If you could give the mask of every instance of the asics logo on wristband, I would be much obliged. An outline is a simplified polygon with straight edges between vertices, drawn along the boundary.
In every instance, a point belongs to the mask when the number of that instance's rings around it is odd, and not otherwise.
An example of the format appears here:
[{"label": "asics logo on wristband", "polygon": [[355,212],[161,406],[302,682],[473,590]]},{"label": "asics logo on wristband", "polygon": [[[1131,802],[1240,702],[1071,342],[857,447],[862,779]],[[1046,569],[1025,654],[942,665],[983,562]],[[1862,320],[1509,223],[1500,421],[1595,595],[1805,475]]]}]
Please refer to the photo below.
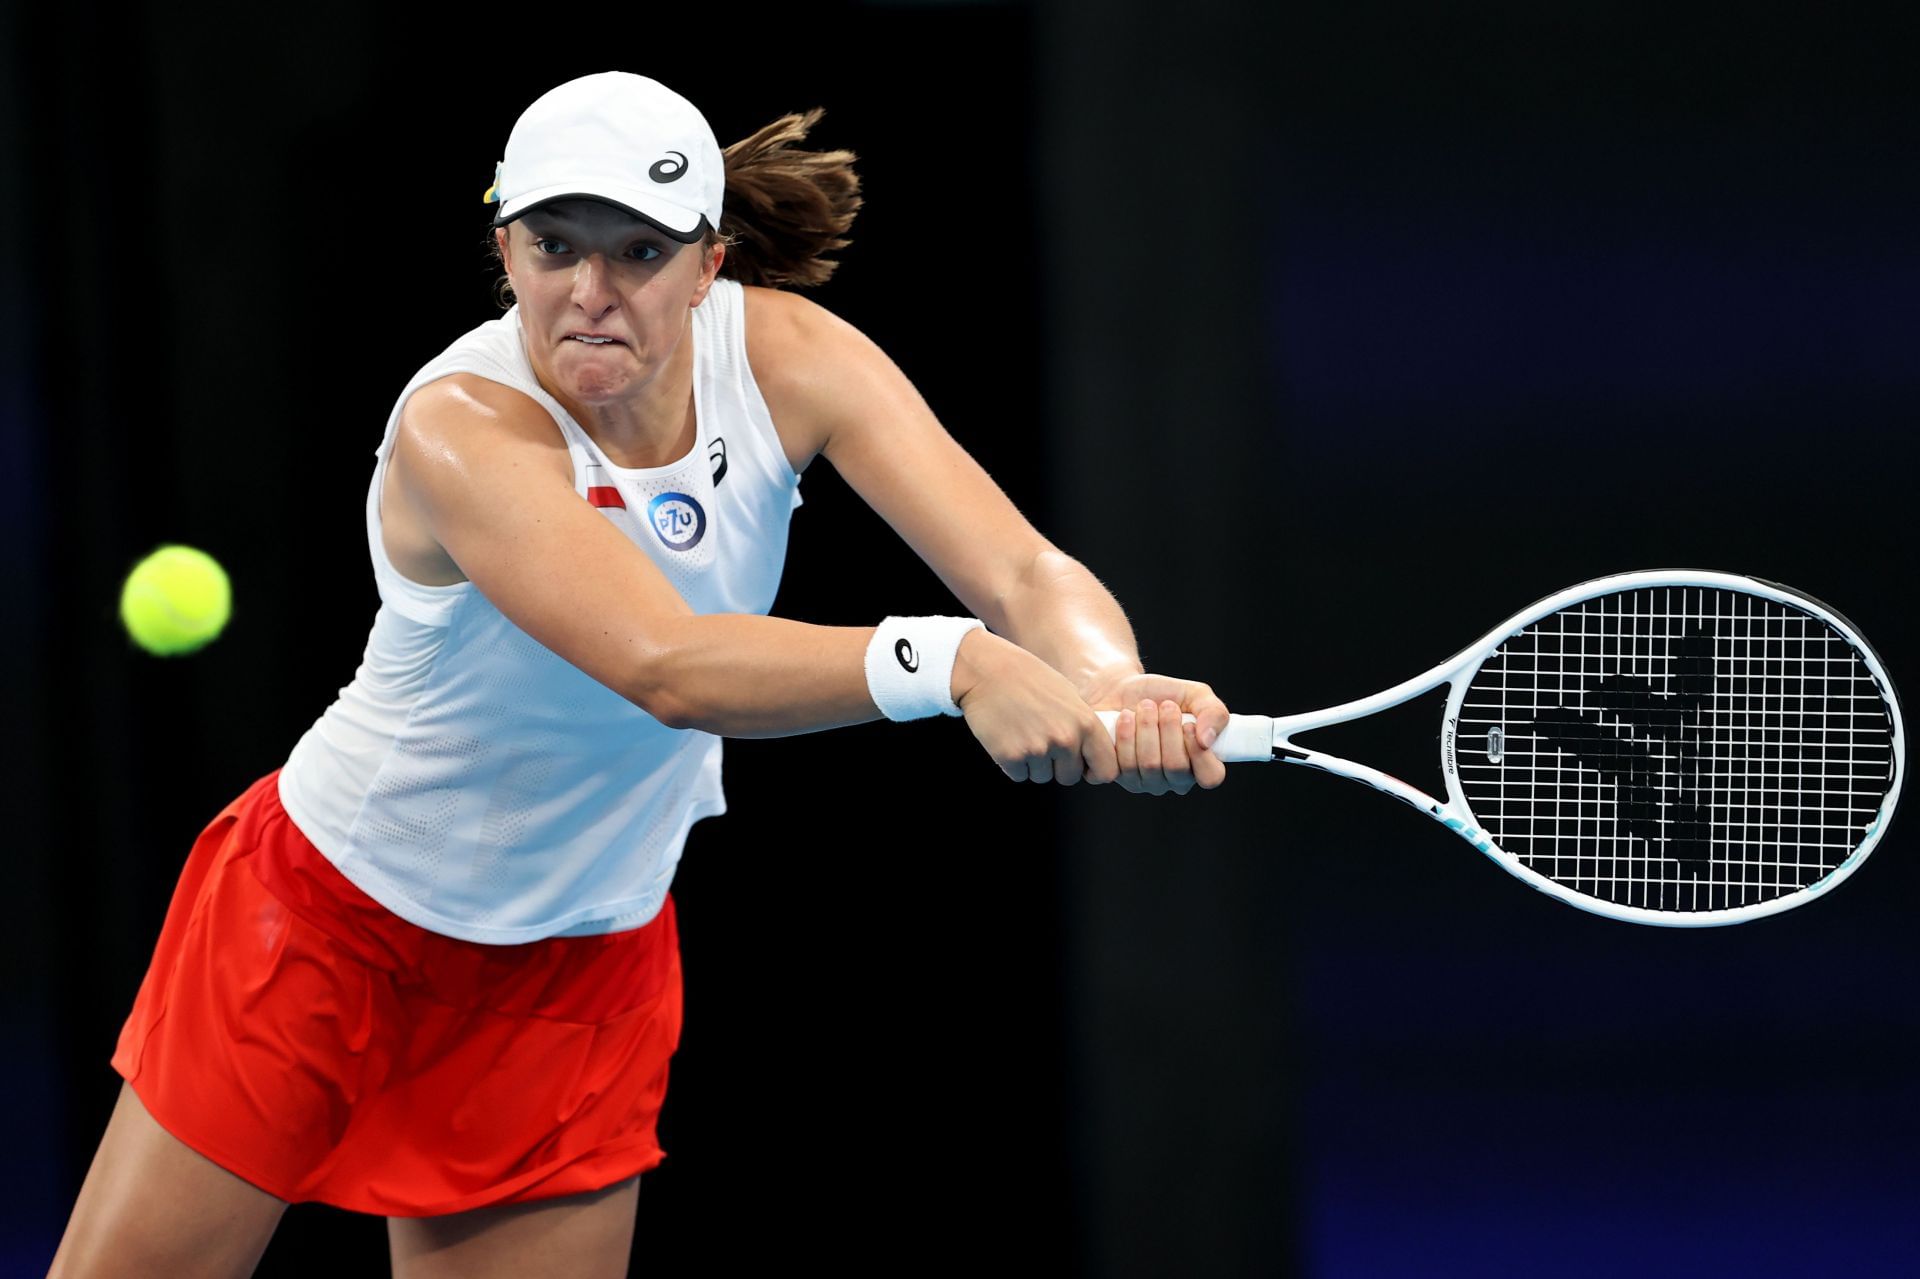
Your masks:
[{"label": "asics logo on wristband", "polygon": [[919,659],[908,640],[902,639],[896,642],[894,649],[896,658],[901,666],[909,673],[917,672],[919,664]]},{"label": "asics logo on wristband", "polygon": [[684,154],[676,151],[668,151],[667,156],[679,158],[677,164],[671,158],[658,161],[648,169],[649,177],[657,183],[670,183],[680,178],[686,172],[688,161]]}]

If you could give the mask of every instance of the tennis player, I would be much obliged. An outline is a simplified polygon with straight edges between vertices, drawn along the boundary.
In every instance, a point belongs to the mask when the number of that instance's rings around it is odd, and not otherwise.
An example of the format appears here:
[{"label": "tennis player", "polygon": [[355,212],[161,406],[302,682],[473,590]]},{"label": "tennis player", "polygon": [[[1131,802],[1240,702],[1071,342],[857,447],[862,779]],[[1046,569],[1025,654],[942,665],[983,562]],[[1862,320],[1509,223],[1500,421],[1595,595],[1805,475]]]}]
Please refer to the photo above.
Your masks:
[{"label": "tennis player", "polygon": [[[664,1157],[654,1134],[682,1013],[672,876],[691,823],[722,812],[721,738],[794,735],[872,720],[959,715],[1009,779],[1182,793],[1225,777],[1210,747],[1228,712],[1205,684],[1143,673],[1124,613],[1091,573],[1043,539],[941,426],[901,372],[861,333],[783,287],[821,283],[860,202],[850,154],[797,150],[815,116],[785,117],[723,153],[694,105],[652,80],[614,72],[561,84],[516,122],[489,197],[513,309],[459,338],[408,382],[386,424],[367,499],[368,540],[381,602],[358,673],[283,763],[224,810],[194,844],[113,1064],[126,1082],[55,1259],[54,1275],[249,1275],[288,1203],[314,1200],[389,1218],[393,1271],[401,1278],[625,1274],[641,1174]],[[886,618],[878,627],[824,628],[770,617],[802,470],[823,454],[978,616]],[[1111,738],[1093,712],[1124,710]]]}]

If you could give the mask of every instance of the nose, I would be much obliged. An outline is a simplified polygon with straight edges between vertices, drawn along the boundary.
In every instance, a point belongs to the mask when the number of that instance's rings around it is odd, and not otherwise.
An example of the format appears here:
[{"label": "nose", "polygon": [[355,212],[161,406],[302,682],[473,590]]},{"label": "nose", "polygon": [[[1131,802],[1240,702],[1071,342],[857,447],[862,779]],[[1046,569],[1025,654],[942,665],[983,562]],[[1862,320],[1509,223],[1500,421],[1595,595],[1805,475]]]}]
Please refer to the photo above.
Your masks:
[{"label": "nose", "polygon": [[573,304],[591,319],[598,319],[613,309],[618,299],[611,285],[609,265],[605,257],[598,254],[586,254],[581,257],[574,269],[572,295]]}]

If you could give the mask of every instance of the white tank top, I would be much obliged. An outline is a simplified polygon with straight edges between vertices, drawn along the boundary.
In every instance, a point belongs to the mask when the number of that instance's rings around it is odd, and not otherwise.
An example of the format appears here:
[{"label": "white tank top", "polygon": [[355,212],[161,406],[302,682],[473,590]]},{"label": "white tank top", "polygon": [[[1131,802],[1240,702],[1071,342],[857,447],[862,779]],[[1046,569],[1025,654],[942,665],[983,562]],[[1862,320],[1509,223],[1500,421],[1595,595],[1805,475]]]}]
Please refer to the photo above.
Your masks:
[{"label": "white tank top", "polygon": [[719,737],[669,728],[548,650],[503,616],[471,583],[427,587],[401,576],[385,554],[379,510],[382,481],[402,407],[420,386],[460,371],[525,392],[551,414],[571,454],[576,491],[654,560],[696,613],[766,613],[775,597],[799,487],[746,361],[742,287],[720,279],[692,315],[696,441],[685,458],[658,468],[618,468],[538,382],[526,355],[517,308],[463,336],[410,380],[389,417],[367,496],[368,540],[381,604],[355,678],[292,750],[278,780],[282,803],[295,824],[346,877],[389,910],[423,928],[470,941],[502,944],[639,927],[660,910],[691,824],[725,811]]}]

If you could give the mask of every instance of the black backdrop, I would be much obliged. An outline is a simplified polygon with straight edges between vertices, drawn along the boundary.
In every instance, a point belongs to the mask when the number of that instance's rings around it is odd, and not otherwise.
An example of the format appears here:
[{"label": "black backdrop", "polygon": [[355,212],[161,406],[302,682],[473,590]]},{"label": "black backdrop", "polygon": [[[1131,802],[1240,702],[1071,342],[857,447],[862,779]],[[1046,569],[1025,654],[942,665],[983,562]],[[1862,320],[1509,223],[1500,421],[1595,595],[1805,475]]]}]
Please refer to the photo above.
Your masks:
[{"label": "black backdrop", "polygon": [[[15,785],[5,1056],[13,1098],[4,1258],[22,1274],[44,1265],[118,1086],[105,1063],[193,833],[286,749],[352,672],[373,606],[360,510],[372,447],[397,387],[451,336],[491,313],[479,194],[518,109],[560,78],[617,65],[658,75],[702,104],[725,141],[788,109],[826,105],[819,141],[860,151],[870,200],[841,274],[819,298],[879,339],[1042,530],[1091,564],[1130,609],[1153,667],[1210,679],[1236,707],[1273,712],[1350,698],[1424,668],[1515,607],[1585,575],[1672,563],[1789,580],[1841,605],[1877,643],[1898,681],[1917,659],[1908,582],[1915,330],[1913,29],[1782,7],[1279,7],[1061,2],[606,14],[472,7],[435,13],[352,2],[277,16],[239,5],[8,8],[0,110],[7,551],[6,774]],[[854,1274],[968,1263],[1087,1273],[1295,1273],[1898,1272],[1914,1244],[1914,878],[1904,820],[1856,880],[1814,908],[1731,932],[1655,932],[1594,920],[1529,893],[1408,812],[1323,779],[1255,770],[1183,802],[1006,785],[956,724],[911,724],[728,748],[729,816],[695,829],[679,880],[690,1015],[662,1133],[672,1156],[642,1191],[639,1274],[828,1260]],[[953,605],[879,521],[816,465],[777,612],[834,624]],[[130,652],[112,621],[118,576],[163,539],[207,546],[235,575],[236,623],[206,654],[166,664]],[[261,1274],[377,1270],[380,1223],[310,1206],[290,1213]],[[1418,780],[1431,778],[1432,724],[1417,715],[1346,737]]]}]

